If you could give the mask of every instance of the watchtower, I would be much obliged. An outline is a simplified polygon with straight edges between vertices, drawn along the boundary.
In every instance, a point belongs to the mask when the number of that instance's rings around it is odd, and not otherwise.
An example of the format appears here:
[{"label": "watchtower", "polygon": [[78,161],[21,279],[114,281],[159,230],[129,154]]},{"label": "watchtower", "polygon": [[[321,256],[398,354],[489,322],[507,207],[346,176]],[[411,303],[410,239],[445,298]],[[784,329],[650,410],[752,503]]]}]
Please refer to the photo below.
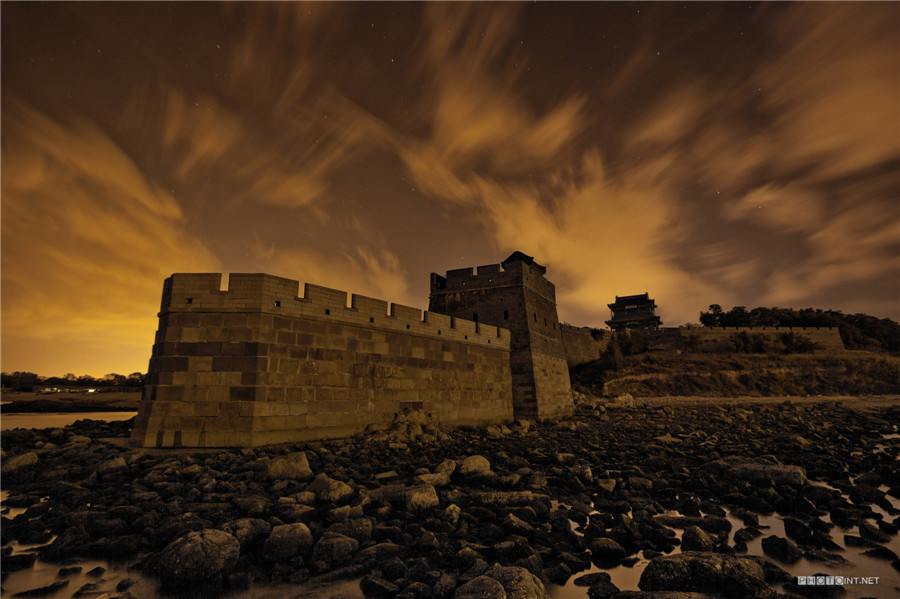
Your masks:
[{"label": "watchtower", "polygon": [[657,307],[654,300],[650,298],[648,292],[640,295],[616,296],[616,301],[608,306],[612,313],[612,318],[605,323],[615,331],[622,331],[628,329],[658,329],[661,324],[661,319],[655,313]]},{"label": "watchtower", "polygon": [[524,253],[516,251],[500,264],[466,268],[447,271],[446,276],[431,273],[429,311],[503,328],[510,330],[510,366],[512,377],[513,407],[515,418],[541,419],[569,415],[574,411],[568,368],[556,309],[555,286],[544,277],[546,269]]}]

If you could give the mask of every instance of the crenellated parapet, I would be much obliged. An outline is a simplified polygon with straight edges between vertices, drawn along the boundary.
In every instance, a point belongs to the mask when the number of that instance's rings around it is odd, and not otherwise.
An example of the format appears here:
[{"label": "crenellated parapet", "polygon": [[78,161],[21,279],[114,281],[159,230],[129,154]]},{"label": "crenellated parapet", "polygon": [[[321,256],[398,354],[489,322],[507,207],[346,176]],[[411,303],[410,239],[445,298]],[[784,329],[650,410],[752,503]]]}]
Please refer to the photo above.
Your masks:
[{"label": "crenellated parapet", "polygon": [[154,447],[208,447],[249,446],[348,436],[361,431],[368,425],[389,422],[396,413],[408,408],[423,411],[450,425],[509,421],[514,417],[510,373],[510,332],[506,329],[306,283],[301,297],[299,281],[263,274],[231,274],[224,290],[220,273],[174,274],[164,282],[159,322],[143,395],[132,438],[139,445]]},{"label": "crenellated parapet", "polygon": [[173,275],[165,280],[160,315],[169,313],[248,312],[277,316],[305,318],[348,325],[382,329],[416,335],[509,349],[510,334],[507,329],[363,296],[308,283],[303,286],[304,294],[299,296],[300,281],[259,273],[236,273],[229,275],[227,289],[221,290],[222,273],[183,273]]}]

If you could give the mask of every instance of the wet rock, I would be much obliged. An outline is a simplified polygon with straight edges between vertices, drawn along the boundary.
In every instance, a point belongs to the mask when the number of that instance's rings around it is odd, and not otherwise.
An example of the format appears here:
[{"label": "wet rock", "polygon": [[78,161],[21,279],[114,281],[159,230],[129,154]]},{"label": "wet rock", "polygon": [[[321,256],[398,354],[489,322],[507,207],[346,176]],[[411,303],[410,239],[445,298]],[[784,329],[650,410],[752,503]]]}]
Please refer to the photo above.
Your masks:
[{"label": "wet rock", "polygon": [[224,529],[234,536],[238,541],[243,553],[259,548],[271,532],[271,525],[265,520],[254,518],[243,518],[227,524]]},{"label": "wet rock", "polygon": [[650,561],[641,576],[638,585],[642,591],[693,591],[721,593],[730,597],[767,599],[776,596],[776,591],[765,580],[764,569],[755,561],[744,557],[726,556],[717,554],[690,552],[676,555],[657,557]]},{"label": "wet rock", "polygon": [[325,572],[349,563],[359,547],[359,542],[355,539],[333,532],[326,532],[314,545],[310,561],[314,569],[320,572]]},{"label": "wet rock", "polygon": [[456,470],[461,476],[466,477],[485,474],[491,471],[491,467],[490,462],[484,457],[480,455],[473,455],[464,459]]},{"label": "wet rock", "polygon": [[900,559],[895,552],[883,546],[879,546],[863,552],[863,555],[877,559],[893,562],[894,561]]},{"label": "wet rock", "polygon": [[396,556],[404,551],[404,547],[391,542],[382,542],[365,548],[359,551],[355,557],[353,562],[360,563],[365,563],[370,561],[381,562],[389,558]]},{"label": "wet rock", "polygon": [[712,550],[716,543],[714,538],[697,526],[692,526],[684,530],[682,541],[682,551],[700,551],[707,552]]},{"label": "wet rock", "polygon": [[861,537],[879,543],[887,543],[890,541],[890,537],[875,526],[868,522],[864,522],[859,525],[859,532]]},{"label": "wet rock", "polygon": [[6,476],[13,475],[34,467],[38,464],[39,460],[37,453],[33,452],[29,452],[9,458],[4,459],[0,468],[2,475]]},{"label": "wet rock", "polygon": [[304,481],[313,477],[313,473],[310,467],[306,453],[301,451],[274,458],[269,463],[267,469],[268,477],[272,480],[280,481],[283,480],[297,480]]},{"label": "wet rock", "polygon": [[602,568],[609,568],[618,565],[628,555],[625,549],[617,542],[609,538],[602,537],[593,540],[590,544],[590,549],[593,562]]},{"label": "wet rock", "polygon": [[781,562],[788,564],[793,564],[799,561],[802,557],[802,552],[798,546],[791,540],[773,535],[762,539],[762,549],[765,554]]},{"label": "wet rock", "polygon": [[14,598],[37,597],[43,597],[54,594],[60,589],[65,588],[69,583],[68,579],[61,581],[57,581],[47,585],[20,592],[11,596]]},{"label": "wet rock", "polygon": [[236,566],[240,551],[240,543],[231,535],[221,530],[207,529],[189,533],[169,544],[153,561],[153,569],[165,587],[177,588],[199,584],[217,584]]},{"label": "wet rock", "polygon": [[6,573],[18,571],[30,568],[34,565],[36,557],[36,553],[20,553],[18,554],[4,555],[2,558],[2,566],[4,574]]},{"label": "wet rock", "polygon": [[86,583],[73,593],[72,597],[77,598],[85,596],[95,596],[100,594],[101,583]]},{"label": "wet rock", "polygon": [[739,462],[729,464],[723,461],[725,473],[729,478],[748,481],[752,484],[760,486],[770,486],[774,484],[783,484],[800,486],[808,483],[805,472],[801,467],[792,465],[772,464],[753,462]]},{"label": "wet rock", "polygon": [[274,526],[263,546],[263,558],[268,561],[277,562],[308,554],[313,544],[312,533],[304,523],[294,523]]},{"label": "wet rock", "polygon": [[508,599],[508,596],[502,584],[497,580],[484,574],[473,579],[457,588],[454,594],[454,599]]},{"label": "wet rock", "polygon": [[305,490],[315,494],[317,501],[321,503],[326,503],[339,505],[345,503],[354,496],[355,492],[348,484],[334,479],[323,473],[315,477]]},{"label": "wet rock", "polygon": [[127,463],[124,458],[120,456],[103,462],[96,469],[99,474],[106,474],[106,475],[118,473],[127,469]]},{"label": "wet rock", "polygon": [[371,518],[352,518],[342,522],[336,523],[329,526],[326,532],[332,532],[344,535],[354,539],[360,544],[365,543],[372,538],[373,530],[373,524]]},{"label": "wet rock", "polygon": [[370,575],[362,578],[360,582],[360,588],[366,599],[389,599],[395,596],[399,590],[398,586],[386,580]]},{"label": "wet rock", "polygon": [[546,599],[548,595],[541,580],[529,570],[523,567],[510,566],[506,567],[496,565],[484,574],[500,582],[506,592],[508,599]]},{"label": "wet rock", "polygon": [[427,484],[422,484],[406,489],[403,493],[403,501],[406,511],[413,513],[420,513],[439,506],[439,500],[434,486]]},{"label": "wet rock", "polygon": [[597,579],[589,586],[587,594],[589,599],[607,599],[615,595],[621,591],[607,576],[607,579]]}]

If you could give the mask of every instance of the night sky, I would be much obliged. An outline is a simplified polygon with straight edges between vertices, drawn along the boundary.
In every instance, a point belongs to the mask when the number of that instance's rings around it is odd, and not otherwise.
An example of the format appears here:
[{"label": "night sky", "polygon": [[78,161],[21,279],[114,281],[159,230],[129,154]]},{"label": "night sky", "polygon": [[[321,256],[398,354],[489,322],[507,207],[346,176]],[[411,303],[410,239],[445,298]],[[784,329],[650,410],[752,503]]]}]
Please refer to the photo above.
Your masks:
[{"label": "night sky", "polygon": [[830,309],[900,318],[900,3],[226,3],[32,3],[2,2],[2,368],[50,375],[146,371],[164,277],[174,272],[266,272],[426,309],[430,272],[499,262],[517,249],[535,257],[556,285],[560,320],[602,328],[614,296],[650,292],[666,327],[696,321],[709,304]]}]

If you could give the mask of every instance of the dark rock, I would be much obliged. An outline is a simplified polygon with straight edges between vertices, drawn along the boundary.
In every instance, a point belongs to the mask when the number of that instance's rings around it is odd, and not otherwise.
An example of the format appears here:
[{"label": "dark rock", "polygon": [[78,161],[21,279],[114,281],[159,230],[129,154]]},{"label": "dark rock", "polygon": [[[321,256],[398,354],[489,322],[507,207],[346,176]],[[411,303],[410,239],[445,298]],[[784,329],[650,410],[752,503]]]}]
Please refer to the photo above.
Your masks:
[{"label": "dark rock", "polygon": [[696,526],[692,526],[684,530],[682,538],[682,551],[702,551],[707,552],[712,550],[715,545],[715,539],[700,528]]},{"label": "dark rock", "polygon": [[313,567],[320,572],[325,572],[349,563],[359,547],[359,542],[353,538],[332,532],[327,532],[314,545],[310,561]]},{"label": "dark rock", "polygon": [[86,583],[73,593],[72,597],[75,598],[91,595],[92,596],[100,595],[101,583]]},{"label": "dark rock", "polygon": [[481,575],[473,579],[457,588],[454,594],[454,599],[508,599],[508,596],[502,584],[497,580],[489,576]]},{"label": "dark rock", "polygon": [[626,550],[617,542],[609,538],[599,538],[593,540],[590,545],[590,549],[593,562],[602,568],[607,568],[617,566],[627,555]]},{"label": "dark rock", "polygon": [[60,589],[65,588],[69,583],[68,579],[61,581],[57,581],[47,585],[20,592],[12,595],[13,598],[26,597],[42,597],[54,594]]},{"label": "dark rock", "polygon": [[491,470],[490,462],[484,457],[480,455],[472,455],[464,459],[459,465],[456,471],[460,476],[466,477],[485,474]]},{"label": "dark rock", "polygon": [[859,526],[860,537],[880,543],[886,543],[890,542],[890,537],[875,526],[868,522],[862,522]]},{"label": "dark rock", "polygon": [[798,546],[791,540],[773,535],[762,539],[762,549],[765,554],[787,564],[794,564],[802,558],[802,552]]},{"label": "dark rock", "polygon": [[608,580],[598,580],[589,587],[588,592],[588,599],[607,599],[615,595],[621,591],[617,586]]},{"label": "dark rock", "polygon": [[874,558],[892,562],[900,558],[895,552],[883,546],[879,546],[863,552],[864,555]]},{"label": "dark rock", "polygon": [[299,556],[306,556],[312,548],[313,542],[312,534],[307,526],[302,523],[295,523],[274,526],[263,546],[263,558],[268,561],[283,561]]},{"label": "dark rock", "polygon": [[6,573],[18,571],[30,568],[34,565],[36,557],[36,553],[20,553],[3,556],[2,559],[2,567],[4,574]]},{"label": "dark rock", "polygon": [[104,575],[107,569],[102,566],[98,566],[86,572],[87,576],[98,578]]},{"label": "dark rock", "polygon": [[27,452],[20,455],[3,459],[2,464],[2,475],[7,476],[14,475],[36,467],[39,461],[37,453],[33,452]]},{"label": "dark rock", "polygon": [[879,546],[879,544],[873,541],[865,539],[861,537],[852,535],[844,535],[844,544],[848,547],[860,547],[873,548]]},{"label": "dark rock", "polygon": [[515,566],[501,566],[497,565],[483,574],[494,579],[502,585],[508,599],[546,599],[547,593],[541,580],[527,569]]},{"label": "dark rock", "polygon": [[366,599],[391,599],[400,589],[394,584],[386,580],[370,575],[362,578],[360,582],[360,588]]},{"label": "dark rock", "polygon": [[306,453],[301,451],[284,456],[280,456],[272,459],[268,464],[267,471],[268,477],[272,480],[299,480],[304,481],[313,477],[313,473],[310,467]]},{"label": "dark rock", "polygon": [[225,526],[225,531],[233,535],[238,540],[243,554],[258,549],[269,535],[271,531],[271,525],[265,520],[254,518],[244,518],[233,521]]},{"label": "dark rock", "polygon": [[687,591],[716,592],[732,597],[767,599],[776,595],[776,590],[766,583],[764,569],[753,560],[744,557],[724,556],[716,554],[690,552],[676,555],[658,557],[651,560],[640,577],[638,587],[644,591]]},{"label": "dark rock", "polygon": [[346,483],[334,479],[323,473],[315,477],[311,483],[307,486],[306,491],[315,493],[316,498],[319,503],[323,503],[339,505],[345,503],[355,495],[355,491]]},{"label": "dark rock", "polygon": [[236,565],[240,551],[240,543],[231,535],[221,530],[208,529],[200,531],[192,532],[170,543],[153,561],[153,569],[157,574],[164,586],[176,588],[198,584],[215,584],[223,579]]},{"label": "dark rock", "polygon": [[611,582],[611,577],[609,572],[600,572],[592,573],[580,576],[573,581],[574,586],[589,587],[599,582]]}]

